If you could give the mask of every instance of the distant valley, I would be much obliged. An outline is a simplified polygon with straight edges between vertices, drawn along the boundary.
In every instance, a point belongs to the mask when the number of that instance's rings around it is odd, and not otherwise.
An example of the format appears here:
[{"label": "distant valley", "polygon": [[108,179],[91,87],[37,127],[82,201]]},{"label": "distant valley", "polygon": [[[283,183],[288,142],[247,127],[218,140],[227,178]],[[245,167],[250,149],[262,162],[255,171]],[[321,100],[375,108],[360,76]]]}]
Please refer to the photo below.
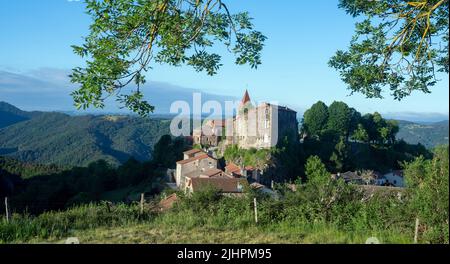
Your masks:
[{"label": "distant valley", "polygon": [[120,164],[133,157],[138,160],[143,161],[151,159],[152,148],[161,136],[169,133],[170,121],[162,119],[148,119],[126,116],[96,116],[92,115],[82,116],[70,116],[62,113],[46,112],[25,112],[6,103],[0,103],[0,155],[12,157],[23,161],[50,164],[76,166],[85,166],[96,160],[103,159],[114,165]]},{"label": "distant valley", "polygon": [[428,148],[432,148],[438,145],[449,144],[449,120],[439,122],[423,124],[416,123],[405,121],[399,121],[400,130],[397,136],[398,139],[402,139],[411,144],[416,144],[420,143]]},{"label": "distant valley", "polygon": [[[157,143],[161,136],[169,133],[170,121],[163,118],[142,118],[129,116],[88,115],[76,116],[53,112],[29,112],[23,111],[5,102],[0,102],[0,156],[6,156],[28,162],[66,166],[85,166],[99,159],[103,159],[114,165],[120,165],[132,157],[138,160],[143,161],[151,159],[153,146]],[[448,144],[449,125],[448,121],[426,124],[420,124],[404,121],[399,121],[400,129],[397,139],[403,139],[408,143],[415,144],[420,143],[429,148],[442,144]]]}]

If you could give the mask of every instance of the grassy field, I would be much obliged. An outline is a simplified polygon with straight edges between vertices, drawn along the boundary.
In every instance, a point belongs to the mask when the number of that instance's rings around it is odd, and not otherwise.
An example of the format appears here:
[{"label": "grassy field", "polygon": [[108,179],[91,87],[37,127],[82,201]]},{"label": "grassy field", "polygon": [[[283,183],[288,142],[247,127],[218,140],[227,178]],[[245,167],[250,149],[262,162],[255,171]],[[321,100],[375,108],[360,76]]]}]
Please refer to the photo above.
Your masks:
[{"label": "grassy field", "polygon": [[[203,226],[191,228],[185,228],[182,226],[164,226],[152,223],[145,223],[135,225],[119,227],[104,227],[70,232],[70,237],[77,237],[82,244],[364,244],[369,237],[377,237],[381,243],[390,244],[407,244],[412,243],[412,237],[402,234],[387,232],[375,232],[367,234],[354,232],[346,232],[340,231],[335,228],[319,225],[307,227],[291,228],[285,230],[281,227],[273,228],[259,227],[255,226],[244,229],[234,229]],[[66,237],[51,237],[46,239],[33,238],[26,241],[15,241],[11,243],[21,243],[40,244],[44,243],[59,244],[65,244]]]},{"label": "grassy field", "polygon": [[[112,228],[102,228],[80,232],[75,232],[74,235],[79,238],[81,243],[122,244],[136,243],[143,244],[175,244],[179,243],[196,244],[212,243],[213,244],[304,244],[358,244],[365,243],[368,238],[374,236],[378,238],[381,243],[412,243],[412,238],[400,234],[382,233],[365,234],[339,231],[337,229],[320,225],[300,228],[290,228],[284,231],[282,227],[273,228],[257,227],[256,226],[243,229],[234,229],[203,226],[191,228],[185,228],[181,226],[164,226],[152,224],[143,224],[130,227]],[[298,229],[293,232],[292,229]],[[55,241],[60,243],[64,241]]]},{"label": "grassy field", "polygon": [[[57,213],[52,213],[34,218],[24,219],[16,219],[14,223],[0,225],[0,235],[3,239],[3,243],[23,243],[38,244],[45,243],[63,244],[68,237],[77,237],[82,244],[200,244],[208,243],[219,244],[286,244],[363,244],[370,237],[377,237],[381,243],[395,244],[413,243],[413,232],[402,232],[395,230],[372,231],[343,229],[328,223],[320,223],[310,224],[297,221],[284,221],[258,224],[254,223],[252,213],[242,214],[237,218],[233,212],[216,212],[206,219],[204,214],[197,214],[184,210],[180,211],[176,210],[154,215],[141,219],[138,215],[138,208],[136,207],[130,209],[125,207],[117,209],[109,215],[105,213],[103,206],[88,206]],[[8,231],[12,236],[5,236]]]}]

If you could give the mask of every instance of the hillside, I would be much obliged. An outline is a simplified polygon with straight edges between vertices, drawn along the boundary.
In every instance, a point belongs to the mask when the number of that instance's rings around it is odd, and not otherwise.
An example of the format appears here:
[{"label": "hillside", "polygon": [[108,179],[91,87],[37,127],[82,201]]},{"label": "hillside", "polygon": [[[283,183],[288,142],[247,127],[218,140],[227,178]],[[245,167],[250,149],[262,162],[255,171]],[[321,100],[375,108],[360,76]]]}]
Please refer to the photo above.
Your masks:
[{"label": "hillside", "polygon": [[[103,159],[115,165],[123,163],[131,157],[141,161],[150,160],[152,149],[161,136],[169,133],[170,121],[162,118],[147,119],[128,116],[71,116],[63,113],[39,112],[26,112],[4,102],[0,102],[0,156],[7,156],[27,162],[46,164],[56,164],[62,166],[85,166],[99,159]],[[397,139],[404,139],[407,143],[414,144],[420,143],[430,148],[440,144],[448,144],[448,122],[433,123],[425,125],[400,120],[400,132]]]},{"label": "hillside", "polygon": [[10,104],[4,102],[0,102],[0,129],[20,122],[25,121],[38,116],[42,114],[42,112],[29,112],[23,111]]},{"label": "hillside", "polygon": [[37,114],[25,112],[18,112],[16,108],[10,108],[10,111],[2,111],[1,120],[8,120],[2,123],[11,125],[0,128],[0,155],[12,157],[22,161],[49,164],[83,166],[100,159],[106,160],[112,164],[118,165],[132,157],[141,161],[150,159],[153,146],[161,136],[168,133],[170,124],[169,120],[155,119],[147,119],[122,116],[71,116],[59,113],[43,113]]},{"label": "hillside", "polygon": [[434,123],[425,124],[421,124],[405,121],[399,121],[400,130],[397,136],[398,139],[402,139],[411,144],[416,144],[420,143],[428,148],[432,148],[438,145],[449,144],[449,122],[445,121]]}]

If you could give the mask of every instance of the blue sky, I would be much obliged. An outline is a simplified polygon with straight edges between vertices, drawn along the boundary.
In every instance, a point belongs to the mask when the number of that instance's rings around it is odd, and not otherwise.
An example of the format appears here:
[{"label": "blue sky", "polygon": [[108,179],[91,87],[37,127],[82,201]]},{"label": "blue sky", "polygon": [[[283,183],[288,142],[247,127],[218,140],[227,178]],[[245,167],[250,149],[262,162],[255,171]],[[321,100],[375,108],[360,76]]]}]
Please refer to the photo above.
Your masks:
[{"label": "blue sky", "polygon": [[[217,76],[210,77],[203,73],[198,73],[188,67],[180,67],[176,68],[157,65],[148,77],[149,81],[196,89],[209,93],[240,97],[248,86],[252,98],[261,101],[275,101],[301,110],[309,107],[318,100],[330,103],[335,100],[343,101],[363,112],[400,113],[440,113],[448,116],[449,98],[448,75],[439,75],[442,80],[434,89],[431,95],[417,93],[401,102],[394,101],[387,93],[385,99],[367,99],[360,95],[348,96],[349,92],[335,71],[327,66],[327,62],[337,49],[345,49],[353,34],[355,20],[337,7],[338,0],[301,1],[295,0],[276,1],[270,0],[228,0],[230,9],[235,12],[245,10],[249,11],[254,20],[257,29],[263,32],[268,38],[263,54],[263,64],[256,71],[247,66],[238,66],[234,64],[234,57],[223,52],[223,68]],[[61,78],[61,72],[68,72],[72,68],[83,64],[82,60],[72,53],[70,46],[74,44],[80,44],[83,36],[87,35],[90,19],[85,13],[83,2],[63,0],[1,0],[0,6],[0,70],[38,78],[56,79]],[[0,98],[17,101],[24,93],[14,93],[0,85]],[[58,92],[67,99],[70,89],[65,88]],[[31,106],[21,105],[26,108]]]}]

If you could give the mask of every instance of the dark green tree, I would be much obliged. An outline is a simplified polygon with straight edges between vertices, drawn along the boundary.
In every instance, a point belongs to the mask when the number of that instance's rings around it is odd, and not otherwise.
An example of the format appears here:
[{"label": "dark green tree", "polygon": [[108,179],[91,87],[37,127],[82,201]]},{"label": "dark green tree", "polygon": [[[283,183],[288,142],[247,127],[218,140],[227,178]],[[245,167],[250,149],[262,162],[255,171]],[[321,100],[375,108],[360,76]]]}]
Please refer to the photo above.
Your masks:
[{"label": "dark green tree", "polygon": [[328,107],[329,116],[327,126],[329,130],[335,131],[337,135],[346,138],[348,138],[350,132],[351,118],[351,111],[347,104],[343,102],[334,102]]},{"label": "dark green tree", "polygon": [[378,132],[377,127],[374,120],[374,115],[372,114],[367,114],[362,117],[362,124],[368,135],[369,142],[373,142],[378,139]]},{"label": "dark green tree", "polygon": [[162,167],[175,169],[176,162],[183,158],[183,151],[185,151],[187,147],[183,138],[177,138],[173,139],[171,135],[165,135],[161,137],[161,138],[155,146],[153,152],[153,162],[158,166],[162,166]]},{"label": "dark green tree", "polygon": [[329,116],[328,112],[328,108],[326,104],[320,101],[315,104],[308,110],[304,113],[303,130],[310,136],[316,136],[320,137],[323,131],[327,128],[328,116]]},{"label": "dark green tree", "polygon": [[348,146],[344,137],[341,137],[339,141],[335,146],[335,148],[330,158],[330,162],[331,160],[334,164],[334,167],[336,172],[341,172],[345,170],[348,166],[349,147]]},{"label": "dark green tree", "polygon": [[349,133],[352,134],[358,127],[361,121],[362,116],[360,115],[362,114],[355,109],[354,108],[350,108],[350,113],[351,117],[350,124],[350,129]]},{"label": "dark green tree", "polygon": [[334,57],[330,60],[329,65],[339,71],[342,79],[347,85],[352,94],[356,92],[361,93],[370,98],[382,98],[382,91],[388,86],[393,98],[400,100],[409,95],[414,91],[431,92],[429,88],[435,85],[437,81],[435,71],[449,72],[448,44],[449,40],[448,30],[449,0],[425,0],[415,1],[393,0],[340,0],[339,7],[354,17],[363,18],[356,25],[355,34],[347,51],[338,50]]},{"label": "dark green tree", "polygon": [[72,82],[80,85],[79,89],[72,93],[76,108],[103,107],[105,98],[113,96],[124,106],[139,114],[144,116],[153,111],[154,107],[145,100],[141,88],[145,81],[145,73],[157,64],[166,64],[174,66],[187,65],[191,66],[197,71],[205,71],[210,75],[215,75],[222,65],[220,56],[213,49],[216,43],[222,43],[236,58],[236,64],[247,64],[254,68],[261,64],[261,53],[266,36],[253,29],[252,19],[247,12],[232,14],[222,0],[110,0],[106,1],[94,0],[86,0],[87,13],[93,18],[89,34],[82,45],[73,47],[75,53],[86,59],[86,66],[74,68],[71,77]]}]

